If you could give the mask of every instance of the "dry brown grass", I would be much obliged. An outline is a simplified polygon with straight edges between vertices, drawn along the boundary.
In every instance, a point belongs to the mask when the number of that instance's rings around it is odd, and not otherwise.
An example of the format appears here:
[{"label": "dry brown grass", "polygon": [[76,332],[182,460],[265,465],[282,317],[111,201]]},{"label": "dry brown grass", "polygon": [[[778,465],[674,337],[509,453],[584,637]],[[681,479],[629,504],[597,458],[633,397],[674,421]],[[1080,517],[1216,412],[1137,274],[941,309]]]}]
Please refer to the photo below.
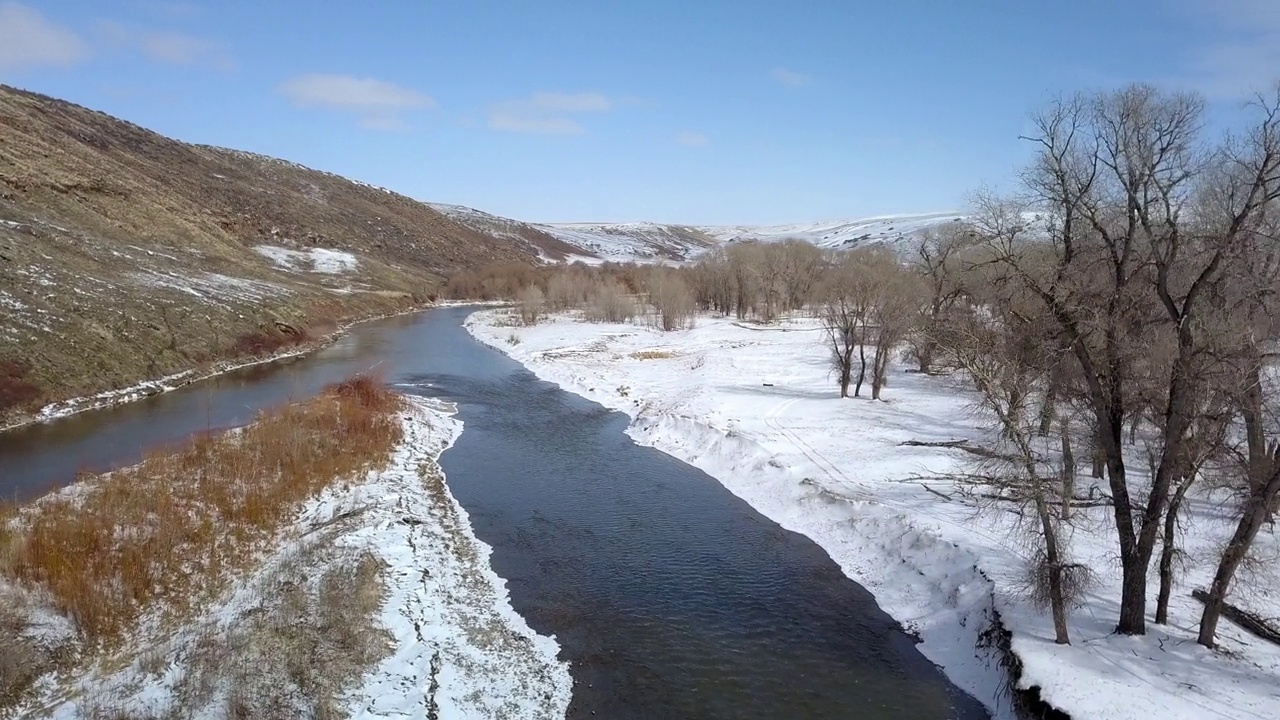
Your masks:
[{"label": "dry brown grass", "polygon": [[254,424],[241,430],[198,436],[179,449],[148,454],[140,465],[96,478],[70,492],[55,494],[20,510],[14,521],[0,524],[0,576],[18,585],[47,591],[55,609],[73,621],[86,647],[108,643],[133,627],[142,613],[158,603],[178,611],[218,588],[232,570],[244,566],[260,544],[293,518],[300,503],[339,479],[351,477],[384,465],[402,434],[397,416],[402,400],[371,377],[357,377],[330,388],[309,402],[262,413]]},{"label": "dry brown grass", "polygon": [[257,585],[260,601],[232,622],[211,627],[186,649],[190,663],[176,689],[185,716],[207,715],[235,718],[341,718],[341,691],[387,653],[390,637],[376,622],[385,586],[383,562],[367,550],[342,549],[334,551],[329,539],[319,541],[272,572]]},{"label": "dry brown grass", "polygon": [[668,359],[676,357],[677,353],[667,350],[644,350],[630,353],[630,357],[634,359],[643,360]]}]

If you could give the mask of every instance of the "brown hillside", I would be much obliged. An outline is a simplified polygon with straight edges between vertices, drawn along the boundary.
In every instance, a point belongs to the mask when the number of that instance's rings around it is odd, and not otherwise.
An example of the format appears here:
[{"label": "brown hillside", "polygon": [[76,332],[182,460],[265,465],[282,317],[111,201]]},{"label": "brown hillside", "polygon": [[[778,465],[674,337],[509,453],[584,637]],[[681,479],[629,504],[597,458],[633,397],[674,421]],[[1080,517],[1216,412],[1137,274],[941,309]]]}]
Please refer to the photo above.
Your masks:
[{"label": "brown hillside", "polygon": [[534,261],[539,251],[520,238],[486,236],[410,198],[273,158],[175,141],[121,120],[63,101],[0,85],[0,420],[48,401],[127,385],[221,359],[259,354],[332,328],[337,322],[403,309],[428,300],[445,275],[459,268],[500,261]]}]

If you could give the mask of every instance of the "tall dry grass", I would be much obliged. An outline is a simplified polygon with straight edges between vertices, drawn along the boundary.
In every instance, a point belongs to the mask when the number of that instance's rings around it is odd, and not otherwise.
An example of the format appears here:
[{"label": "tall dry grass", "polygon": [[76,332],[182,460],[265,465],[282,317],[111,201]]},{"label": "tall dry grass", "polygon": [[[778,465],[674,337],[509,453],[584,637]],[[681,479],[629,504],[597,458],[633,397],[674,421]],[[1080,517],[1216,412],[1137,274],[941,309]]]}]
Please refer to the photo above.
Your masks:
[{"label": "tall dry grass", "polygon": [[403,401],[374,378],[356,377],[331,387],[309,402],[263,413],[247,428],[196,437],[180,448],[150,453],[137,466],[107,474],[23,508],[0,511],[0,555],[0,578],[47,591],[56,609],[75,623],[82,641],[91,646],[111,640],[134,626],[142,613],[158,602],[179,610],[217,588],[231,570],[244,565],[261,545],[295,517],[301,502],[333,483],[384,466],[402,435],[397,413]]}]

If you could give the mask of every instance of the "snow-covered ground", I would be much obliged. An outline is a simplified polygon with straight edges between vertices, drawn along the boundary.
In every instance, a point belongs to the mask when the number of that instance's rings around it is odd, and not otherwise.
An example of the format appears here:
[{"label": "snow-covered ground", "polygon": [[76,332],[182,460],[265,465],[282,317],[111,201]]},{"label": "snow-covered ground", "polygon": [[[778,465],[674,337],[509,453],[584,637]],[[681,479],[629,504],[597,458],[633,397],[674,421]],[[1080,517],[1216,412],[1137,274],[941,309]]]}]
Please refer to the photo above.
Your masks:
[{"label": "snow-covered ground", "polygon": [[[85,675],[62,682],[46,677],[43,697],[16,717],[165,717],[174,707],[183,707],[176,717],[221,718],[235,688],[225,686],[233,670],[217,671],[208,679],[209,652],[199,650],[218,638],[232,637],[264,614],[264,602],[275,602],[294,579],[344,571],[343,559],[370,552],[382,563],[385,592],[376,622],[387,636],[386,655],[342,696],[343,713],[358,719],[405,718],[505,718],[536,720],[565,716],[572,682],[554,639],[536,634],[510,606],[504,581],[489,568],[490,548],[472,534],[467,514],[449,493],[436,460],[462,430],[451,406],[432,400],[409,398],[410,406],[403,416],[404,439],[387,469],[351,483],[332,487],[306,505],[296,522],[250,576],[238,579],[217,602],[177,629],[156,621],[146,625],[141,646],[124,648]],[[310,698],[287,695],[301,712]],[[244,657],[215,658],[215,663],[245,663]],[[287,661],[268,652],[272,664]]]},{"label": "snow-covered ground", "polygon": [[[940,441],[979,437],[965,391],[956,381],[894,371],[883,402],[838,398],[818,326],[811,320],[795,320],[773,328],[744,327],[726,319],[701,318],[694,330],[666,333],[645,326],[588,324],[563,315],[533,327],[512,327],[502,309],[473,314],[468,327],[479,339],[523,362],[539,376],[632,417],[629,435],[706,471],[769,518],[818,542],[850,577],[872,591],[883,608],[923,639],[920,649],[956,683],[1007,717],[1009,706],[998,699],[1002,674],[988,663],[990,654],[976,649],[994,611],[998,611],[1024,667],[1020,687],[1038,686],[1043,699],[1077,719],[1280,719],[1280,648],[1261,642],[1224,619],[1219,628],[1221,651],[1214,653],[1194,643],[1200,607],[1188,593],[1207,584],[1216,550],[1230,530],[1221,513],[1221,498],[1195,498],[1184,540],[1187,561],[1171,607],[1170,626],[1150,625],[1146,637],[1114,636],[1119,579],[1107,509],[1086,510],[1072,540],[1075,558],[1096,569],[1100,583],[1071,619],[1072,646],[1055,646],[1050,619],[1021,597],[1023,558],[1006,512],[979,513],[961,501],[952,485],[936,476],[963,466],[963,453],[945,448],[901,446],[907,440]],[[1266,616],[1280,616],[1280,586],[1260,575],[1232,600]],[[1272,533],[1259,540],[1261,554],[1280,555],[1280,541]]]}]

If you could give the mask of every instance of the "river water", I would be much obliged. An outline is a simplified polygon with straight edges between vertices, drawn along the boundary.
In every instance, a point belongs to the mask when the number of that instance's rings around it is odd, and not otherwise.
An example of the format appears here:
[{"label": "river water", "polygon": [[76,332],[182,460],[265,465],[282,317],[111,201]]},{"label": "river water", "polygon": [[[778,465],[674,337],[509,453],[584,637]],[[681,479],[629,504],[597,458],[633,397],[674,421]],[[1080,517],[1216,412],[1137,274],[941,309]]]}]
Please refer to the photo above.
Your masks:
[{"label": "river water", "polygon": [[982,705],[952,686],[862,588],[847,578],[819,546],[761,516],[709,476],[656,450],[636,445],[624,434],[628,418],[540,381],[519,364],[473,340],[460,324],[472,310],[455,307],[358,326],[341,342],[306,358],[240,371],[144,401],[0,434],[0,491],[24,498],[41,489],[65,483],[80,469],[104,469],[135,461],[145,448],[179,441],[193,432],[243,423],[264,407],[314,392],[353,371],[373,369],[404,391],[457,402],[465,431],[441,459],[451,491],[468,511],[477,536],[493,547],[492,566],[508,583],[513,606],[536,631],[556,635],[576,680],[570,718],[984,718]]}]

